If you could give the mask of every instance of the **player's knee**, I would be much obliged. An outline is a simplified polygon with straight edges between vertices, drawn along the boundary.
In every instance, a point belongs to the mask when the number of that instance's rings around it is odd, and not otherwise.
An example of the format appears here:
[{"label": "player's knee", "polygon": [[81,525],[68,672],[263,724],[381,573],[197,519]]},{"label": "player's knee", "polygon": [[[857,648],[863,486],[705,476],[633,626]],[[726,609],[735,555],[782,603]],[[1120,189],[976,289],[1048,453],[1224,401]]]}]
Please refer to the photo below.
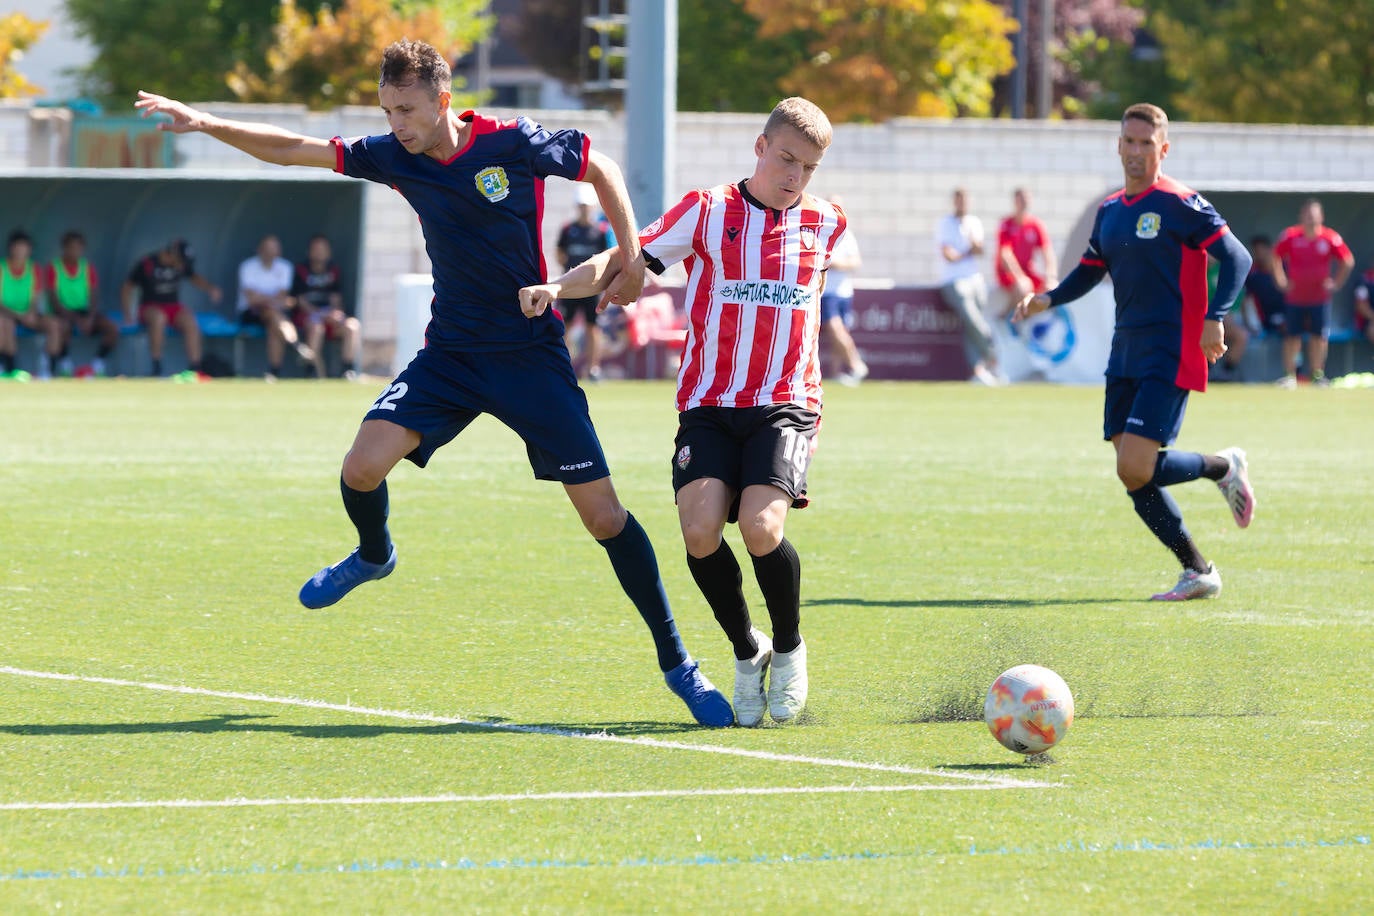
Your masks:
[{"label": "player's knee", "polygon": [[389,469],[370,457],[367,453],[354,448],[346,454],[341,471],[343,482],[352,489],[364,492],[368,492],[377,488],[383,482]]},{"label": "player's knee", "polygon": [[699,520],[682,520],[681,529],[685,548],[692,557],[702,558],[714,554],[719,548],[721,542],[722,526]]},{"label": "player's knee", "polygon": [[749,553],[754,556],[763,556],[772,552],[779,546],[783,537],[783,529],[776,519],[767,514],[760,514],[749,518],[741,517],[739,521],[741,536]]},{"label": "player's knee", "polygon": [[1127,491],[1133,491],[1149,484],[1154,476],[1154,466],[1136,465],[1118,461],[1117,470],[1117,476]]},{"label": "player's knee", "polygon": [[596,540],[604,540],[615,537],[623,531],[629,514],[617,500],[611,500],[582,511],[580,515],[586,529]]}]

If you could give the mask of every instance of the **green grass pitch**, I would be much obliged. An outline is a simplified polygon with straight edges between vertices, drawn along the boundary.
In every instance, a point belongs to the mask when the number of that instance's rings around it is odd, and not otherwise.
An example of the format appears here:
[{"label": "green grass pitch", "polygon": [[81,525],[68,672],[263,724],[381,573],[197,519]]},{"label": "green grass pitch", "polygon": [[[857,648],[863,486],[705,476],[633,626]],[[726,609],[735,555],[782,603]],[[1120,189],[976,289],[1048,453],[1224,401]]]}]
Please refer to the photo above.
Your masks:
[{"label": "green grass pitch", "polygon": [[[646,631],[557,485],[533,482],[518,439],[485,417],[420,471],[404,464],[390,478],[398,570],[326,611],[306,611],[295,600],[301,582],[354,544],[337,492],[337,467],[374,389],[333,383],[221,382],[197,387],[128,381],[0,386],[0,910],[168,912],[1029,912],[1367,912],[1374,908],[1374,731],[1374,406],[1368,392],[1224,387],[1193,399],[1180,448],[1247,447],[1260,505],[1251,529],[1237,530],[1214,486],[1204,481],[1173,488],[1196,540],[1225,578],[1219,599],[1168,606],[1141,600],[1174,581],[1177,566],[1134,517],[1100,437],[1100,388],[874,384],[830,391],[808,508],[791,516],[788,533],[804,559],[803,627],[810,649],[811,703],[802,724],[753,730],[697,729],[661,682]],[[687,645],[728,694],[732,656],[686,572],[668,481],[675,419],[668,384],[622,383],[588,392],[622,498],[651,534]],[[1055,668],[1075,691],[1079,719],[1049,760],[1031,764],[997,746],[981,721],[982,696],[999,671],[1025,661]],[[767,620],[751,576],[745,576],[753,610]]]}]

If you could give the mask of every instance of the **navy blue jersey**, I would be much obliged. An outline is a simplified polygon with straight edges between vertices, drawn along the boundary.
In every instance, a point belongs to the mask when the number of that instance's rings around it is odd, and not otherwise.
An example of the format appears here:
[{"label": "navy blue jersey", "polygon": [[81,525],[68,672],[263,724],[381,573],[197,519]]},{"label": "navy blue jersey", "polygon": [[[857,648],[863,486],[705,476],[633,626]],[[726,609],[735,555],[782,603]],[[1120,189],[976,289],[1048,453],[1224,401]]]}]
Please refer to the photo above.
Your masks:
[{"label": "navy blue jersey", "polygon": [[1207,255],[1204,249],[1229,231],[1226,222],[1206,199],[1177,181],[1162,175],[1150,188],[1131,198],[1122,190],[1110,196],[1100,205],[1081,267],[1111,275],[1116,305],[1115,330],[1106,375],[1124,378],[1158,378],[1189,390],[1205,391],[1208,365],[1200,344],[1203,323],[1208,313]]},{"label": "navy blue jersey", "polygon": [[502,121],[466,112],[459,117],[473,127],[467,145],[446,162],[407,152],[391,133],[346,141],[336,138],[337,172],[386,184],[400,192],[418,214],[432,267],[435,297],[426,336],[427,345],[457,351],[519,349],[563,334],[562,320],[551,310],[532,320],[524,317],[518,304],[518,289],[547,279],[540,232],[543,212],[543,180],[550,175],[580,181],[589,161],[589,139],[578,130],[550,132],[525,117]]}]

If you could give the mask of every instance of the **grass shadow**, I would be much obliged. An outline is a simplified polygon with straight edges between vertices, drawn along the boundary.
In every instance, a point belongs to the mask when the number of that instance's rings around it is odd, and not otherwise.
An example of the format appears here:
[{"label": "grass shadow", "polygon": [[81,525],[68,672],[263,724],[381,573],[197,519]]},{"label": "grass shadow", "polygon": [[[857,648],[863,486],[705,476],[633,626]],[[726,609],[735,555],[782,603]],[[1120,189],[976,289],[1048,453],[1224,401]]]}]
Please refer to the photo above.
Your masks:
[{"label": "grass shadow", "polygon": [[1138,603],[1138,600],[1118,597],[1106,598],[1053,598],[1035,599],[1031,598],[1011,599],[999,598],[945,599],[903,599],[881,600],[837,597],[803,600],[802,605],[809,607],[841,606],[860,607],[927,608],[1030,608],[1060,605],[1066,606]]},{"label": "grass shadow", "polygon": [[526,734],[565,736],[608,734],[618,737],[654,735],[677,735],[699,731],[705,727],[680,723],[632,722],[573,724],[547,724],[509,723],[500,719],[414,725],[380,724],[309,725],[276,722],[273,715],[226,714],[196,719],[156,722],[58,723],[0,724],[0,733],[30,737],[83,737],[117,735],[251,733],[277,734],[310,739],[363,739],[394,735],[407,736]]}]

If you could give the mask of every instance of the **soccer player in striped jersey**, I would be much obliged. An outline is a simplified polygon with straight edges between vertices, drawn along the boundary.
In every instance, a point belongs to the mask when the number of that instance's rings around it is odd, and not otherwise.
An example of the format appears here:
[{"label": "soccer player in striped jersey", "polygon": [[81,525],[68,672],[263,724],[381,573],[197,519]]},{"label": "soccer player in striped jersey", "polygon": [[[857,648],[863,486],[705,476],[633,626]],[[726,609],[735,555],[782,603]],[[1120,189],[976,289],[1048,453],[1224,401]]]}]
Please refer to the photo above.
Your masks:
[{"label": "soccer player in striped jersey", "polygon": [[387,474],[404,458],[420,466],[483,413],[491,414],[522,437],[534,476],[560,482],[584,525],[606,551],[618,581],[650,630],[666,682],[701,724],[724,727],[734,722],[729,703],[701,672],[682,644],[647,534],[619,500],[564,342],[564,324],[554,313],[527,319],[518,304],[519,289],[546,277],[539,234],[544,180],[550,176],[591,183],[616,232],[631,239],[623,254],[628,261],[607,295],[624,304],[638,296],[644,275],[627,192],[619,168],[576,129],[551,132],[525,117],[505,121],[451,109],[451,70],[441,53],[423,42],[401,40],[383,51],[378,94],[391,133],[349,140],[306,137],[263,124],[251,124],[212,116],[160,96],[140,92],[139,109],[172,117],[159,127],[177,132],[201,131],[267,162],[325,168],[394,187],[419,214],[436,291],[424,347],[370,407],[342,464],[341,489],[345,509],[359,536],[359,547],[343,560],[318,572],[300,589],[300,602],[313,609],[333,605],[358,585],[389,576],[398,558],[388,530]]},{"label": "soccer player in striped jersey", "polygon": [[[807,505],[806,479],[820,423],[819,301],[832,252],[845,232],[846,218],[839,208],[805,192],[831,141],[832,128],[824,112],[806,99],[790,98],[778,103],[755,142],[756,166],[750,179],[691,192],[639,234],[643,256],[656,273],[681,260],[687,270],[688,331],[678,377],[677,404],[680,415],[673,462],[673,481],[690,571],[733,647],[737,662],[733,699],[737,723],[758,726],[767,711],[777,723],[797,719],[808,695],[806,645],[800,634],[800,558],[783,533],[788,510]],[[541,311],[559,296],[585,296],[597,292],[614,277],[614,248],[551,283],[520,291],[527,313]],[[771,619],[772,639],[753,625],[742,590],[741,568],[722,534],[727,523],[737,522]]]},{"label": "soccer player in striped jersey", "polygon": [[[1174,588],[1153,596],[1153,600],[1183,600],[1214,597],[1222,590],[1219,572],[1199,551],[1166,487],[1204,477],[1217,483],[1240,528],[1249,525],[1255,506],[1243,449],[1231,447],[1211,456],[1168,448],[1180,431],[1190,391],[1206,391],[1207,367],[1226,353],[1223,320],[1242,287],[1252,258],[1217,211],[1200,195],[1162,173],[1162,163],[1169,150],[1167,114],[1157,106],[1141,103],[1125,109],[1118,146],[1125,179],[1123,189],[1109,196],[1099,208],[1086,252],[1074,270],[1052,291],[1025,295],[1016,305],[1016,321],[1083,296],[1105,276],[1111,275],[1116,303],[1116,322],[1106,374],[1104,437],[1115,445],[1117,474],[1145,525],[1177,558],[1184,568]],[[1208,302],[1206,263],[1208,253],[1220,263],[1217,287]]]}]

